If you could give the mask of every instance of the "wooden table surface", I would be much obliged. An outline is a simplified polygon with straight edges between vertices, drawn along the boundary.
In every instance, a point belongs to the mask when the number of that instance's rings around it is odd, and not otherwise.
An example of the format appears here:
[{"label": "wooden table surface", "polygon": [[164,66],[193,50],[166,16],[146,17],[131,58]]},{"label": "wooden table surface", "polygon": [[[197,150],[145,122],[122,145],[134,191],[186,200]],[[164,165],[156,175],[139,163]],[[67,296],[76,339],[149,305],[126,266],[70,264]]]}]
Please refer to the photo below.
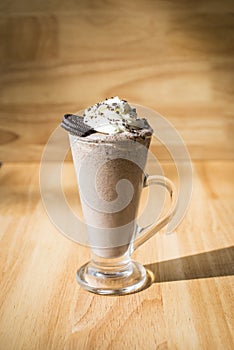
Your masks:
[{"label": "wooden table surface", "polygon": [[[90,254],[86,248],[79,246],[59,234],[47,216],[41,201],[38,186],[38,175],[39,167],[37,163],[4,164],[1,170],[1,254],[0,258],[1,274],[0,299],[1,303],[0,326],[0,349],[233,349],[233,258],[234,254],[233,243],[233,163],[226,161],[194,162],[194,187],[192,204],[183,222],[174,233],[168,234],[160,233],[146,243],[135,252],[133,258],[144,264],[155,276],[155,282],[142,292],[122,297],[110,297],[94,295],[79,287],[75,279],[76,269],[88,260]],[[68,162],[64,165],[66,173],[70,178],[69,188],[76,187],[72,163]],[[171,164],[167,163],[163,165],[170,176]]]},{"label": "wooden table surface", "polygon": [[[0,158],[3,163],[0,172],[0,350],[127,349],[177,349],[181,350],[194,349],[234,349],[233,259],[234,195],[233,179],[234,169],[233,159],[234,73],[234,40],[233,1],[158,0],[58,1],[50,0],[32,1],[2,0],[0,6]],[[89,259],[88,249],[77,245],[60,234],[50,221],[42,204],[39,187],[39,169],[42,152],[50,134],[58,125],[64,113],[73,112],[105,98],[114,95],[148,106],[160,112],[174,125],[183,138],[192,158],[194,172],[192,201],[184,220],[173,233],[166,234],[162,231],[133,253],[133,258],[143,264],[154,276],[153,283],[141,292],[121,297],[98,296],[85,291],[75,282],[76,269]],[[70,204],[78,208],[74,170],[69,159],[64,166],[64,190]],[[166,175],[175,180],[175,167],[165,146],[157,144],[154,149]]]}]

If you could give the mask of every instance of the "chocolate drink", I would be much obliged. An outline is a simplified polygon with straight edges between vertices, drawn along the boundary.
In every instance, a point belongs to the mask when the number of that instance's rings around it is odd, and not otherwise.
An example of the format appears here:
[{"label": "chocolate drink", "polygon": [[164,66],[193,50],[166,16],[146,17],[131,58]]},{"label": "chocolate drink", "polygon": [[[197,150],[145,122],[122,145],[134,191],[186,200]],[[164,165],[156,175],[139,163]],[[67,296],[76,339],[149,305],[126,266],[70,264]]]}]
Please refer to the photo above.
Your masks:
[{"label": "chocolate drink", "polygon": [[[94,105],[84,113],[84,122],[93,128],[91,133],[85,131],[85,136],[68,130],[73,159],[75,168],[84,218],[87,228],[87,238],[93,252],[97,255],[104,258],[116,258],[123,255],[129,248],[136,232],[136,219],[144,175],[143,171],[147,160],[147,152],[151,141],[152,130],[145,120],[136,118],[136,111],[129,106],[126,101],[113,98],[98,104]],[[111,110],[105,111],[105,107],[111,105]]]}]

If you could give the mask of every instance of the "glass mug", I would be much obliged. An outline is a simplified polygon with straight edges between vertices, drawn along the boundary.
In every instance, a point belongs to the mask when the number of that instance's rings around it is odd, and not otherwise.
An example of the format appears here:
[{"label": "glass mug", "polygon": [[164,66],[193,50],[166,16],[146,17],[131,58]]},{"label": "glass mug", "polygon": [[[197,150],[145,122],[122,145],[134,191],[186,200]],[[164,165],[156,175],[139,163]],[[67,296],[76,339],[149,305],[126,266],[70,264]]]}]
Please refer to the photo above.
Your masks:
[{"label": "glass mug", "polygon": [[[136,138],[129,139],[121,133],[118,137],[108,141],[104,139],[95,139],[95,134],[91,137],[80,138],[69,134],[70,145],[79,189],[81,203],[87,234],[87,239],[91,254],[91,260],[77,271],[77,280],[80,285],[87,290],[98,294],[109,295],[121,295],[135,292],[144,288],[147,282],[147,274],[145,268],[139,263],[132,260],[131,255],[134,251],[170,221],[175,211],[176,203],[176,192],[174,184],[164,176],[158,175],[146,175],[144,171],[151,136],[144,139]],[[142,189],[152,185],[163,186],[169,193],[171,202],[168,212],[151,225],[144,228],[137,226],[137,213]]]}]

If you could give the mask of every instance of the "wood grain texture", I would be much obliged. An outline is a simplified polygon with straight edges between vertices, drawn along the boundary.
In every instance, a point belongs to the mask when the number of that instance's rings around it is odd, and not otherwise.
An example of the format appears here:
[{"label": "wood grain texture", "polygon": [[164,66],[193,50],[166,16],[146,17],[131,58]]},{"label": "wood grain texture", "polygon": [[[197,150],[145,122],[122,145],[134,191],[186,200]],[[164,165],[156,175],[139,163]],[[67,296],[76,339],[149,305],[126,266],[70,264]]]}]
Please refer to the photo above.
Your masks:
[{"label": "wood grain texture", "polygon": [[[230,349],[234,349],[233,289],[234,259],[233,236],[233,173],[234,57],[234,5],[232,0],[217,1],[155,0],[118,1],[110,0],[65,1],[49,0],[2,0],[0,6],[0,158],[3,163],[0,173],[0,350],[121,349],[147,349],[151,350],[180,349]],[[113,95],[118,95],[130,101],[151,107],[166,117],[181,134],[194,161],[194,180],[191,206],[180,226],[171,234],[159,233],[134,253],[133,258],[144,264],[153,277],[153,283],[140,293],[121,297],[102,297],[86,292],[77,285],[75,278],[76,269],[89,259],[89,251],[63,237],[51,223],[42,205],[39,188],[39,164],[44,146],[53,130],[58,126],[64,113],[73,112]],[[80,214],[80,204],[77,196],[74,170],[71,162],[65,162],[63,170],[63,188],[69,205]],[[161,162],[165,175],[177,183],[176,169],[166,148],[154,139],[152,148]]]},{"label": "wood grain texture", "polygon": [[[77,267],[87,261],[89,256],[87,249],[77,245],[59,234],[48,218],[43,207],[38,186],[38,177],[39,165],[35,163],[5,163],[0,170],[0,205],[1,219],[0,242],[1,253],[0,258],[1,277],[0,284],[0,350],[20,349],[136,349],[233,349],[234,343],[233,296],[232,292],[234,268],[233,263],[234,252],[233,247],[233,163],[228,161],[194,162],[194,186],[192,203],[184,221],[174,233],[168,234],[159,233],[134,253],[134,258],[144,264],[154,275],[154,283],[142,292],[122,297],[105,297],[94,295],[83,290],[76,284],[75,275]],[[78,208],[77,195],[72,188],[76,187],[74,172],[72,163],[67,162],[64,167],[64,187],[67,198],[71,205]],[[165,174],[171,178],[175,177],[174,169],[171,163],[163,163]]]},{"label": "wood grain texture", "polygon": [[[122,1],[76,1],[70,0],[66,2],[48,1],[13,1],[3,0],[0,5],[0,62],[1,66],[0,85],[0,145],[1,161],[38,161],[49,136],[60,122],[63,114],[67,112],[74,112],[109,96],[118,95],[130,101],[148,106],[158,111],[168,119],[182,135],[193,159],[233,159],[233,121],[234,65],[233,61],[234,45],[233,2],[225,0],[221,2],[193,1]],[[161,146],[158,155],[160,159],[170,159]]]}]

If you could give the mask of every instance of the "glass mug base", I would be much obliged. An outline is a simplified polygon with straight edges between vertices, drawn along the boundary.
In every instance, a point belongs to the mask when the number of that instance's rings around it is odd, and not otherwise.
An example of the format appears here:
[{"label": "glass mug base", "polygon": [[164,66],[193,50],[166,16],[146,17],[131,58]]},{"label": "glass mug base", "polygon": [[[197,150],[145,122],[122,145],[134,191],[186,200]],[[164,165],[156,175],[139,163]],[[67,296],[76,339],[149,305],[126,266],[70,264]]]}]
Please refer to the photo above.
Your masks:
[{"label": "glass mug base", "polygon": [[89,291],[97,294],[106,295],[121,295],[133,293],[143,289],[147,282],[147,274],[145,269],[140,263],[130,260],[126,265],[119,267],[109,267],[107,270],[106,265],[103,269],[101,266],[97,266],[94,262],[90,261],[84,265],[78,270],[76,275],[77,281],[83,288]]}]

